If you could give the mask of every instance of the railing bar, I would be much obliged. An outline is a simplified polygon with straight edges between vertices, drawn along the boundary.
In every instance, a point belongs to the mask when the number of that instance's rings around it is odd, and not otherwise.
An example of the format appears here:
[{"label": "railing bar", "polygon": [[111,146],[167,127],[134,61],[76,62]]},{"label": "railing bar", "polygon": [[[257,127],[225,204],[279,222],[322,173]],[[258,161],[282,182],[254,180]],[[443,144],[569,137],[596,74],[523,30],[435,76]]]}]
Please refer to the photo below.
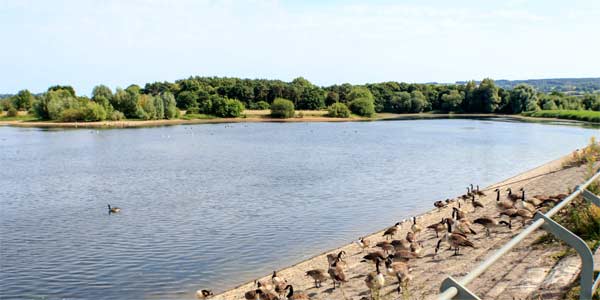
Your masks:
[{"label": "railing bar", "polygon": [[[480,275],[506,253],[513,248],[526,237],[543,225],[545,221],[542,219],[538,219],[498,250],[465,276],[459,280],[460,284],[464,286],[468,284]],[[578,186],[576,190],[545,214],[548,217],[552,217],[585,190],[589,185],[600,177],[600,169],[597,173],[582,184]],[[451,299],[457,295],[458,291],[455,287],[451,287],[438,295],[438,299]],[[600,282],[600,276],[595,283],[595,288]]]}]

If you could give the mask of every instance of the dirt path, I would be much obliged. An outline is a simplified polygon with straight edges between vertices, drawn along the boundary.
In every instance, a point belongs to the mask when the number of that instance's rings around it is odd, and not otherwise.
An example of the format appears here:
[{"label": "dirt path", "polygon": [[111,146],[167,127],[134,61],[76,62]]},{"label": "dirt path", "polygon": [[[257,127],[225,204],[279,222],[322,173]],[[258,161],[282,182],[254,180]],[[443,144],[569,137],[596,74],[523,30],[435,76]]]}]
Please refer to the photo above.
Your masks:
[{"label": "dirt path", "polygon": [[[461,250],[461,256],[452,256],[454,251],[447,251],[447,245],[442,245],[442,250],[435,258],[433,254],[437,240],[433,231],[424,231],[420,236],[425,252],[423,257],[410,261],[412,279],[407,290],[401,294],[396,293],[397,282],[395,278],[386,276],[386,286],[382,291],[381,299],[434,299],[438,292],[441,281],[450,275],[456,278],[463,276],[523,229],[519,222],[515,222],[516,226],[511,230],[505,227],[498,229],[488,239],[483,228],[476,224],[472,227],[479,233],[469,238],[475,243],[476,249],[466,248]],[[483,299],[530,299],[539,293],[539,286],[556,262],[552,255],[561,250],[560,246],[551,247],[532,246],[533,242],[545,232],[540,230],[525,240],[482,275],[467,287]],[[364,297],[370,298],[370,293],[364,282],[365,275],[375,270],[373,263],[361,262],[362,256],[375,248],[369,249],[362,253],[360,248],[355,244],[350,244],[329,252],[334,253],[344,250],[348,255],[346,259],[347,265],[345,269],[348,282],[343,284],[341,288],[332,289],[331,280],[324,282],[322,288],[314,288],[312,280],[305,276],[305,271],[316,268],[327,270],[328,265],[325,253],[278,272],[280,276],[288,280],[296,290],[302,290],[313,299],[349,299],[358,300]],[[489,187],[485,188],[486,196],[479,198],[485,207],[467,215],[471,221],[481,216],[498,217],[493,189],[500,186],[504,191],[509,185],[514,191],[524,186],[529,196],[540,194],[549,195],[568,192],[583,181],[586,172],[585,167],[570,168],[562,170],[562,158]],[[440,210],[435,209],[418,217],[417,222],[423,227],[440,221],[442,217],[451,217],[451,207]],[[244,299],[244,293],[254,288],[252,282],[215,296],[214,299]],[[404,222],[395,238],[402,239],[410,229],[411,222]],[[380,231],[368,237],[372,245],[384,239]],[[472,205],[463,205],[463,211],[473,211]],[[259,280],[270,280],[269,275]],[[391,226],[396,220],[390,220]],[[503,198],[507,194],[503,191]]]}]

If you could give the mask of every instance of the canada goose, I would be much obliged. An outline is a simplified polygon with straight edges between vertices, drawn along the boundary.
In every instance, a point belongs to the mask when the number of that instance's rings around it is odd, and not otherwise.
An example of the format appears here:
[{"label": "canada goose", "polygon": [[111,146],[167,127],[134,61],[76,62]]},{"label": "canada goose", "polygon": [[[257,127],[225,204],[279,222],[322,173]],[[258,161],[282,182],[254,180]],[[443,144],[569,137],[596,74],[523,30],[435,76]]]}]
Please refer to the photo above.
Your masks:
[{"label": "canada goose", "polygon": [[418,254],[412,251],[412,249],[410,250],[397,250],[394,255],[390,255],[386,258],[390,258],[396,261],[408,262],[410,259],[414,259],[419,258]]},{"label": "canada goose", "polygon": [[392,247],[393,245],[396,251],[403,250],[410,250],[410,244],[411,244],[408,240],[404,239],[400,240],[393,240],[391,243]]},{"label": "canada goose", "polygon": [[486,229],[486,234],[489,238],[490,234],[490,229],[493,228],[499,227],[503,225],[507,226],[510,229],[512,229],[512,225],[509,223],[505,221],[501,220],[502,221],[497,221],[494,219],[490,217],[483,217],[476,219],[472,222],[479,224],[485,227]]},{"label": "canada goose", "polygon": [[382,251],[374,251],[376,252],[372,252],[364,256],[363,257],[363,262],[370,261],[375,262],[378,260],[383,260],[387,257],[386,256]]},{"label": "canada goose", "polygon": [[519,208],[520,209],[514,208],[513,208],[502,211],[499,216],[505,215],[509,217],[509,223],[512,227],[512,220],[515,219],[521,219],[522,221],[523,227],[525,224],[525,220],[533,218],[533,213],[528,210]]},{"label": "canada goose", "polygon": [[458,220],[462,219],[466,217],[466,213],[458,208],[454,207],[453,208],[452,218],[454,218]]},{"label": "canada goose", "polygon": [[197,290],[196,293],[196,297],[199,299],[205,299],[210,297],[214,295],[212,291],[203,289],[201,290]]},{"label": "canada goose", "polygon": [[512,202],[508,201],[500,201],[500,189],[496,188],[498,189],[493,190],[497,193],[496,198],[496,206],[500,209],[502,210],[512,208],[514,204]]},{"label": "canada goose", "polygon": [[412,232],[416,235],[422,231],[422,227],[421,226],[417,224],[416,217],[415,215],[413,218],[413,223],[411,227]]},{"label": "canada goose", "polygon": [[472,204],[474,208],[474,212],[478,207],[483,208],[484,208],[484,205],[479,201],[475,200],[475,194],[473,194],[472,197]]},{"label": "canada goose", "polygon": [[314,269],[306,272],[306,276],[310,276],[314,281],[315,285],[315,288],[317,288],[321,287],[321,284],[322,282],[327,280],[326,274],[324,270],[320,269]]},{"label": "canada goose", "polygon": [[423,247],[421,243],[412,243],[411,246],[411,252],[415,254],[418,257],[422,257],[423,251]]},{"label": "canada goose", "polygon": [[[385,278],[381,272],[380,271],[380,264],[381,260],[377,260],[376,263],[376,272],[370,272],[365,279],[365,283],[370,290],[372,295],[372,298],[375,299],[379,299],[379,295],[380,289],[384,287],[385,283]],[[375,294],[376,295],[378,296],[375,298]]]},{"label": "canada goose", "polygon": [[345,263],[344,257],[346,254],[347,253],[343,250],[336,255],[331,253],[327,255],[328,264],[330,265],[335,261],[337,260],[339,266],[344,267],[346,266],[346,261]]},{"label": "canada goose", "polygon": [[390,259],[386,259],[385,263],[386,269],[386,273],[390,276],[395,276],[398,280],[398,284],[397,293],[401,293],[403,285],[407,286],[409,280],[411,279],[410,274],[411,269],[406,262],[394,262]]},{"label": "canada goose", "polygon": [[476,187],[476,189],[475,193],[479,196],[485,196],[486,194],[482,191],[480,191],[479,186],[478,184]]},{"label": "canada goose", "polygon": [[338,260],[336,260],[329,266],[328,273],[333,282],[334,288],[335,290],[336,286],[336,283],[338,283],[338,286],[341,287],[341,283],[347,281],[346,278],[344,271],[342,267],[338,265]]},{"label": "canada goose", "polygon": [[439,210],[447,206],[448,204],[449,203],[444,203],[444,202],[440,200],[435,202],[434,201],[434,206]]},{"label": "canada goose", "polygon": [[307,295],[303,293],[298,291],[294,292],[292,285],[287,285],[285,288],[285,290],[289,290],[287,296],[286,296],[288,300],[306,300],[310,299]]},{"label": "canada goose", "polygon": [[436,238],[439,238],[439,233],[444,231],[446,228],[444,221],[444,218],[442,218],[441,222],[437,223],[427,226],[428,229],[430,229],[434,230],[436,234]]},{"label": "canada goose", "polygon": [[444,203],[449,204],[453,203],[457,201],[456,199],[451,199],[449,198],[444,201],[446,202]]},{"label": "canada goose", "polygon": [[376,246],[382,249],[386,254],[390,252],[395,248],[390,242],[386,240],[387,241],[383,241],[376,244]]},{"label": "canada goose", "polygon": [[413,231],[408,231],[406,235],[406,240],[412,243],[413,242],[415,241],[416,237],[415,238],[415,233],[411,232]]},{"label": "canada goose", "polygon": [[525,209],[531,212],[535,212],[536,211],[536,207],[532,204],[523,200],[519,199],[520,200],[515,201],[515,207],[518,208]]},{"label": "canada goose", "polygon": [[[507,196],[509,200],[515,201],[519,199],[522,199],[522,196],[517,195],[512,193],[512,189],[510,187],[506,190],[508,191],[508,195]],[[523,188],[521,188],[520,191],[523,191]]]},{"label": "canada goose", "polygon": [[437,244],[435,250],[436,255],[443,239],[455,250],[455,255],[459,255],[459,247],[470,247],[475,248],[474,244],[470,241],[468,239],[465,234],[456,233],[452,232],[452,225],[448,222],[446,222],[447,228],[447,232],[443,238],[439,240]]},{"label": "canada goose", "polygon": [[477,234],[471,227],[471,222],[469,221],[465,218],[466,219],[461,219],[456,222],[455,231],[461,233],[465,235],[468,234]]},{"label": "canada goose", "polygon": [[384,232],[383,236],[387,238],[385,239],[388,239],[396,234],[400,227],[400,222],[397,222],[395,225],[389,228]]},{"label": "canada goose", "polygon": [[260,295],[263,294],[263,290],[259,288],[252,290],[245,293],[244,296],[246,300],[258,300],[260,299]]},{"label": "canada goose", "polygon": [[364,251],[365,248],[369,248],[370,244],[370,241],[364,238],[365,237],[360,237],[358,241],[356,241],[357,245],[361,248],[361,252],[365,252]]},{"label": "canada goose", "polygon": [[108,208],[109,214],[112,213],[119,213],[121,210],[121,208],[117,207],[111,207],[110,203],[109,205],[108,203]]},{"label": "canada goose", "polygon": [[287,280],[277,275],[276,271],[273,271],[273,273],[271,279],[272,284],[275,291],[279,296],[282,296],[285,292],[285,287],[287,284]]}]

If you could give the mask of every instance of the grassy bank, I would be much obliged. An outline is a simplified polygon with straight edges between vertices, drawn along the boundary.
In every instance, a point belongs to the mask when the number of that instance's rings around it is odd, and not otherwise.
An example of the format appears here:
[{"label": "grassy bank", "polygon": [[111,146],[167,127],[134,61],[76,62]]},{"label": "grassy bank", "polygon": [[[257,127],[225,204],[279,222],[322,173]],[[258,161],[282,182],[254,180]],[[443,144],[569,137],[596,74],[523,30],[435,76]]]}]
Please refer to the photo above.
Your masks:
[{"label": "grassy bank", "polygon": [[522,115],[531,117],[552,118],[565,119],[583,121],[600,123],[600,111],[578,110],[547,110],[543,111],[528,112],[522,113]]}]

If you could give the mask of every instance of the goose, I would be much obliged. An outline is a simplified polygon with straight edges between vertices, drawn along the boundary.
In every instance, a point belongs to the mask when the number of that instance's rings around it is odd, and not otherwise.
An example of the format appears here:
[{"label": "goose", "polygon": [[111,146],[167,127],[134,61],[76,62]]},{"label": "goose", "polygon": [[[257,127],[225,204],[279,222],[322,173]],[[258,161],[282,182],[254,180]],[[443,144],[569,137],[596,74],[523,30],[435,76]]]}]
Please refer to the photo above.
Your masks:
[{"label": "goose", "polygon": [[390,259],[386,259],[385,263],[386,269],[386,273],[390,276],[395,276],[398,280],[398,284],[397,293],[401,293],[402,289],[402,285],[407,286],[409,280],[411,279],[410,274],[411,269],[406,262],[394,262]]},{"label": "goose", "polygon": [[449,204],[453,203],[457,201],[456,199],[451,199],[449,198],[444,201],[446,202],[444,203]]},{"label": "goose", "polygon": [[489,238],[490,234],[490,229],[493,228],[500,227],[504,225],[508,227],[510,229],[512,229],[512,225],[509,223],[505,221],[501,220],[502,221],[497,221],[494,219],[490,217],[480,217],[482,218],[475,219],[472,223],[483,225],[486,229],[486,234]]},{"label": "goose", "polygon": [[533,213],[525,209],[521,209],[513,208],[512,209],[508,209],[502,212],[501,212],[499,216],[505,215],[509,217],[509,223],[512,227],[512,220],[515,219],[521,219],[523,226],[525,225],[525,220],[533,218]]},{"label": "goose", "polygon": [[503,210],[512,208],[514,205],[512,202],[508,201],[500,201],[500,190],[498,189],[493,190],[497,193],[496,198],[496,205],[499,209]]},{"label": "goose", "polygon": [[315,288],[317,288],[321,287],[321,284],[322,282],[327,280],[326,274],[324,270],[320,269],[314,269],[306,272],[306,276],[310,276],[314,281],[315,285]]},{"label": "goose", "polygon": [[395,225],[387,229],[383,234],[383,236],[387,239],[394,236],[396,234],[400,227],[400,222],[397,222]]},{"label": "goose", "polygon": [[444,231],[446,226],[445,227],[444,218],[442,218],[441,222],[437,223],[427,226],[428,229],[431,229],[435,231],[436,237],[437,238],[439,238],[439,233]]},{"label": "goose", "polygon": [[260,299],[260,297],[264,292],[264,288],[261,282],[255,280],[255,285],[256,283],[257,288],[247,292],[244,295],[245,299],[250,300],[256,300]]},{"label": "goose", "polygon": [[434,206],[440,210],[445,207],[447,207],[448,203],[444,203],[444,202],[440,200],[435,202],[434,201]]},{"label": "goose", "polygon": [[395,247],[388,241],[383,241],[376,244],[376,246],[380,248],[385,252],[383,253],[388,253],[395,249]]},{"label": "goose", "polygon": [[462,247],[470,247],[475,248],[474,244],[470,241],[468,239],[465,234],[456,233],[452,232],[452,225],[448,222],[446,222],[447,228],[447,232],[442,239],[438,240],[435,250],[436,255],[441,243],[444,239],[455,251],[455,255],[459,255],[459,249],[462,245]]},{"label": "goose", "polygon": [[380,264],[381,260],[377,260],[376,263],[376,272],[373,272],[369,273],[365,279],[365,283],[370,290],[372,295],[372,298],[375,299],[374,292],[377,296],[376,300],[377,299],[379,299],[379,295],[380,289],[384,287],[385,283],[385,278],[381,272],[380,269]]},{"label": "goose", "polygon": [[214,295],[212,291],[203,289],[201,290],[197,290],[196,293],[196,297],[199,299],[206,299]]},{"label": "goose", "polygon": [[291,285],[287,285],[284,290],[288,290],[287,299],[290,300],[306,300],[310,299],[305,293],[298,291],[294,292],[293,286]]},{"label": "goose", "polygon": [[119,213],[121,210],[121,208],[117,207],[111,207],[110,203],[109,205],[108,203],[108,208],[109,214],[112,213]]},{"label": "goose", "polygon": [[[512,193],[512,189],[510,187],[506,190],[508,191],[508,196],[507,194],[508,199],[513,200],[511,201],[515,201],[519,199],[522,199],[522,196],[517,195]],[[523,191],[522,187],[520,190],[521,191]]]},{"label": "goose", "polygon": [[418,254],[412,251],[412,249],[410,250],[397,250],[394,255],[389,255],[388,258],[392,258],[394,261],[398,261],[407,262],[411,259],[415,259],[420,257],[419,256]]},{"label": "goose", "polygon": [[276,271],[273,271],[272,278],[271,276],[271,281],[273,285],[275,292],[281,297],[285,292],[285,287],[287,284],[287,280],[277,275]]},{"label": "goose", "polygon": [[466,217],[466,213],[458,208],[454,207],[453,208],[452,218],[457,219],[457,220],[464,219]]},{"label": "goose", "polygon": [[381,251],[374,251],[376,252],[372,252],[364,256],[362,262],[370,261],[375,262],[378,260],[384,260],[387,256]]},{"label": "goose", "polygon": [[365,237],[360,237],[358,241],[356,241],[357,245],[361,248],[361,252],[365,252],[364,251],[365,248],[369,248],[370,244],[370,241],[364,238]]},{"label": "goose", "polygon": [[343,259],[346,254],[347,253],[343,250],[336,255],[335,255],[331,253],[327,255],[328,264],[330,265],[335,261],[337,260],[339,265],[342,267],[346,267],[346,263]]},{"label": "goose", "polygon": [[408,231],[406,235],[406,240],[411,243],[415,241],[416,239],[416,235],[412,231]]},{"label": "goose", "polygon": [[337,288],[336,287],[336,282],[341,289],[341,284],[342,282],[346,282],[346,276],[342,267],[338,265],[338,260],[336,260],[329,266],[328,273],[333,282],[333,289]]},{"label": "goose", "polygon": [[456,232],[458,232],[464,235],[469,234],[477,234],[471,227],[471,222],[469,221],[465,218],[466,219],[461,219],[456,222],[455,231]]},{"label": "goose", "polygon": [[515,207],[519,209],[525,209],[531,212],[535,212],[536,211],[536,207],[532,204],[523,200],[519,199],[520,200],[515,201]]},{"label": "goose", "polygon": [[484,205],[479,201],[475,200],[475,194],[473,194],[472,197],[472,204],[474,208],[474,212],[478,207],[483,208],[484,208]]},{"label": "goose", "polygon": [[412,243],[411,246],[411,252],[415,254],[418,257],[422,257],[423,251],[423,247],[421,243]]},{"label": "goose", "polygon": [[404,239],[400,240],[393,240],[391,243],[394,247],[396,251],[403,250],[410,250],[410,244],[411,244],[408,240]]},{"label": "goose", "polygon": [[411,227],[412,232],[416,235],[422,231],[422,227],[421,226],[417,224],[416,220],[416,216],[414,216],[413,219],[413,223]]},{"label": "goose", "polygon": [[478,184],[476,187],[476,189],[475,193],[479,196],[486,196],[486,194],[482,191],[480,191],[479,186]]}]

